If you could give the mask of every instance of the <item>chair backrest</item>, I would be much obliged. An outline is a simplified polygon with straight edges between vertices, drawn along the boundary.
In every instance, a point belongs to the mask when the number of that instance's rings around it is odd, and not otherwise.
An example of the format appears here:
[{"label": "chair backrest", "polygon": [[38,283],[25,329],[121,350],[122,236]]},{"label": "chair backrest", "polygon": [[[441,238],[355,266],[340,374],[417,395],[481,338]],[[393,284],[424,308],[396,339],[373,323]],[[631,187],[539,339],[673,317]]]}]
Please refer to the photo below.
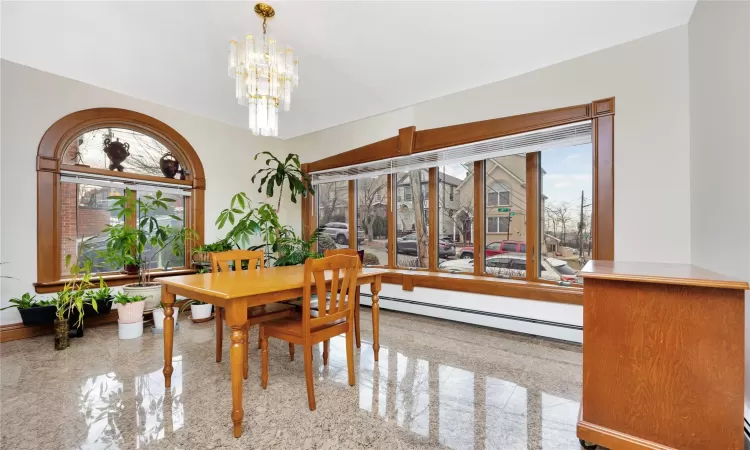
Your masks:
[{"label": "chair backrest", "polygon": [[[311,327],[323,325],[343,318],[347,318],[354,303],[357,280],[357,275],[361,267],[361,263],[357,257],[339,254],[317,259],[306,259],[305,266],[303,293],[303,327],[305,332],[309,333]],[[327,292],[331,292],[331,302],[319,301],[318,308],[318,317],[311,318],[310,313],[313,288],[319,299],[326,299]],[[326,284],[326,271],[331,271],[331,277],[330,288]]]},{"label": "chair backrest", "polygon": [[355,256],[359,256],[360,263],[363,263],[364,255],[364,250],[358,250],[347,248],[340,249],[329,249],[324,251],[324,255],[325,257],[337,255]]},{"label": "chair backrest", "polygon": [[227,272],[231,270],[229,264],[230,261],[234,262],[235,270],[242,270],[242,261],[248,261],[248,269],[255,269],[257,266],[261,272],[264,268],[264,254],[263,250],[252,251],[248,250],[231,250],[223,252],[214,252],[210,253],[210,259],[212,272],[216,273],[220,271]]}]

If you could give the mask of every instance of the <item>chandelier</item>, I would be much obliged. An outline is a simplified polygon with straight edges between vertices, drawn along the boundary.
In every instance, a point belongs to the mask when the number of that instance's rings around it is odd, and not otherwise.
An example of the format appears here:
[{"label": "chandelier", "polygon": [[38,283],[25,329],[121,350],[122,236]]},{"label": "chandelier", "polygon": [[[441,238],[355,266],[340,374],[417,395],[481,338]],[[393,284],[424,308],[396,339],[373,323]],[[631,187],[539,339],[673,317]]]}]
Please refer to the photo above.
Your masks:
[{"label": "chandelier", "polygon": [[253,9],[262,19],[263,36],[258,43],[252,35],[247,35],[244,41],[230,41],[228,74],[235,80],[237,102],[241,105],[249,107],[249,126],[254,135],[271,136],[278,136],[278,114],[280,103],[285,111],[289,111],[290,107],[292,89],[298,85],[298,61],[291,47],[287,46],[283,51],[277,51],[276,41],[266,35],[267,19],[275,15],[274,9],[269,4],[257,3]]}]

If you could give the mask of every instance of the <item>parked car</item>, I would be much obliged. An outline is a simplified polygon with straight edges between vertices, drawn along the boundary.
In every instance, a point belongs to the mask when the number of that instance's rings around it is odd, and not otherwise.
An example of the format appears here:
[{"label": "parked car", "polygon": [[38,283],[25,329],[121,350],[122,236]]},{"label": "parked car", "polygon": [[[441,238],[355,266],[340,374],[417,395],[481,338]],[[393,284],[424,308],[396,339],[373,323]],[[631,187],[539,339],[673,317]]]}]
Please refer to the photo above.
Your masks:
[{"label": "parked car", "polygon": [[[417,246],[416,233],[412,233],[397,239],[397,253],[409,255],[417,255]],[[455,246],[452,243],[444,240],[438,240],[439,253],[439,258],[451,258],[456,256]]]},{"label": "parked car", "polygon": [[[348,245],[349,241],[349,227],[347,223],[341,222],[329,222],[323,226],[322,233],[331,236],[338,245]],[[363,228],[359,227],[357,229],[357,243],[363,242],[365,238],[365,233]]]},{"label": "parked car", "polygon": [[[486,273],[502,277],[526,277],[526,256],[517,254],[505,254],[489,257],[485,261],[485,269]],[[540,267],[540,278],[545,280],[563,282],[576,282],[576,276],[577,272],[569,266],[565,261],[553,258],[545,258],[542,261]],[[454,273],[473,273],[474,267],[474,259],[456,259],[458,260],[446,261],[440,264],[438,268]]]},{"label": "parked car", "polygon": [[[485,256],[488,257],[508,253],[526,253],[526,243],[519,241],[506,240],[502,241],[498,241],[487,244],[485,251]],[[458,250],[459,259],[474,259],[474,247],[464,247]]]}]

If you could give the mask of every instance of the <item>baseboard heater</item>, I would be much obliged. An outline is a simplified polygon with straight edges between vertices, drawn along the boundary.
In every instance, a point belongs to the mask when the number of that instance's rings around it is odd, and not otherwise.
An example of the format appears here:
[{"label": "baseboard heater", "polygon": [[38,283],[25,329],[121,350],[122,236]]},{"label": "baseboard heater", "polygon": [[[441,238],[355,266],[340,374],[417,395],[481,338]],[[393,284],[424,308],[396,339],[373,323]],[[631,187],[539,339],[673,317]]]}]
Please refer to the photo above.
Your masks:
[{"label": "baseboard heater", "polygon": [[[379,299],[389,301],[420,306],[429,308],[433,308],[485,316],[502,319],[520,321],[524,322],[570,329],[575,330],[582,331],[582,326],[544,320],[485,311],[464,308],[452,306],[435,304],[384,296],[379,296]],[[361,296],[371,298],[373,295],[366,293],[361,293]]]}]

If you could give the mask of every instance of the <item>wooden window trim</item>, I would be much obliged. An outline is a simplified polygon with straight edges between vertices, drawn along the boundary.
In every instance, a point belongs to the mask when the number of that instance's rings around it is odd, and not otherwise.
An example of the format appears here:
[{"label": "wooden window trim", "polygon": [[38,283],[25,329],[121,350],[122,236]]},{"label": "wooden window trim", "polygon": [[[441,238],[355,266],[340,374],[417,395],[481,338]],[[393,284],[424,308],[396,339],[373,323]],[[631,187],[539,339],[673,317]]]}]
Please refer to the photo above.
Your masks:
[{"label": "wooden window trim", "polygon": [[[137,112],[115,108],[93,108],[72,113],[58,120],[45,132],[38,147],[37,164],[37,281],[34,285],[36,292],[54,292],[62,287],[63,281],[60,266],[61,257],[60,180],[62,171],[88,174],[113,175],[135,181],[157,182],[192,187],[192,195],[186,198],[185,225],[198,232],[198,240],[187,246],[185,254],[185,268],[189,267],[192,247],[203,243],[205,204],[205,173],[199,157],[187,140],[170,126],[152,117]],[[72,141],[85,132],[106,127],[130,129],[149,136],[160,142],[177,157],[188,172],[184,181],[130,173],[113,173],[107,170],[77,166],[62,163],[64,152]],[[133,282],[127,275],[116,274],[102,277],[114,286]],[[164,276],[192,272],[192,268],[159,272],[152,272],[153,276]]]},{"label": "wooden window trim", "polygon": [[[593,124],[592,144],[594,156],[593,190],[595,210],[592,222],[594,245],[593,258],[599,260],[614,260],[614,128],[615,98],[606,98],[589,103],[532,113],[417,131],[414,126],[400,129],[398,135],[346,152],[307,164],[306,169],[310,172],[370,162],[443,148],[588,120]],[[389,180],[389,268],[394,272],[384,277],[383,282],[400,285],[411,291],[414,286],[582,305],[582,287],[562,286],[539,280],[536,271],[528,270],[526,280],[500,279],[485,275],[482,268],[485,243],[485,208],[475,208],[474,233],[474,275],[442,272],[433,267],[437,261],[437,233],[430,237],[430,254],[435,262],[430,264],[430,270],[407,270],[396,267],[395,212],[393,206],[397,192],[393,179]],[[539,251],[539,181],[534,174],[538,174],[539,156],[527,157],[527,202],[532,202],[536,208],[527,216],[527,255],[532,254],[532,265],[537,260]],[[485,198],[483,160],[474,164],[474,198]],[[437,209],[431,199],[430,230],[437,230]]]}]

